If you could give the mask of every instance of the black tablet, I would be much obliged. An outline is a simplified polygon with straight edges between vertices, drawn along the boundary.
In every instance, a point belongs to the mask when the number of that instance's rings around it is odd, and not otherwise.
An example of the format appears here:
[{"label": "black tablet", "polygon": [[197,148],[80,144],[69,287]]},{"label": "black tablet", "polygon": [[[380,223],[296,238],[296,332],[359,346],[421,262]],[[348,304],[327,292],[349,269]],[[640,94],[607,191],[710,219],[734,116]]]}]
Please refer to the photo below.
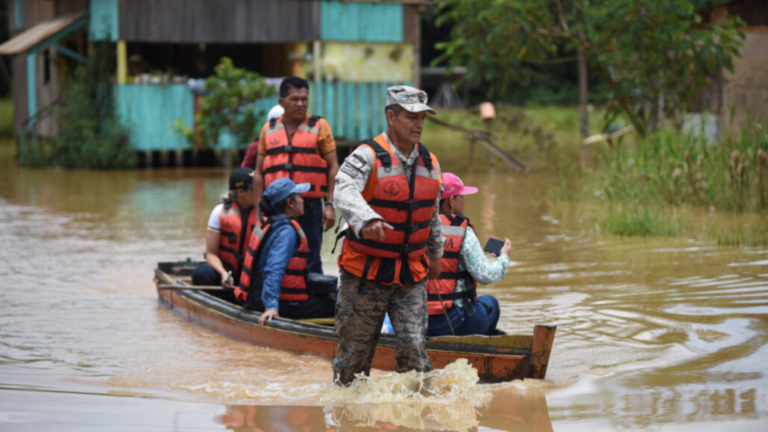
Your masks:
[{"label": "black tablet", "polygon": [[485,246],[484,251],[490,253],[494,254],[497,256],[501,256],[501,250],[504,245],[504,241],[493,238],[490,238]]}]

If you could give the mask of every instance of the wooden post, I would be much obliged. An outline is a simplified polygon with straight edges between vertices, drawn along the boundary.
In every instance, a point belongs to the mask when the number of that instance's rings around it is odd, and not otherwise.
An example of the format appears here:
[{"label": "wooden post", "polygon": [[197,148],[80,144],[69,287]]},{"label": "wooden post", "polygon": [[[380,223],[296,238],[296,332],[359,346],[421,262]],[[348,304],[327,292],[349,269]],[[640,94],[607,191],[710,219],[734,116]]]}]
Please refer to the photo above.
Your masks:
[{"label": "wooden post", "polygon": [[153,159],[153,152],[151,151],[146,151],[144,152],[145,158],[145,168],[149,169],[150,168],[152,167]]},{"label": "wooden post", "polygon": [[313,48],[314,80],[316,83],[321,81],[322,77],[321,64],[321,41],[313,41]]},{"label": "wooden post", "polygon": [[160,153],[161,166],[164,168],[168,167],[169,163],[169,151],[167,150],[161,150]]},{"label": "wooden post", "polygon": [[[588,98],[587,65],[585,56],[583,54],[578,56],[578,73],[579,89],[580,111],[580,131],[582,140],[586,139],[589,135],[588,120]],[[582,167],[588,166],[589,162],[589,153],[587,145],[582,144],[580,158]]]},{"label": "wooden post", "polygon": [[117,83],[121,85],[126,84],[127,80],[127,45],[125,40],[118,40],[117,43]]},{"label": "wooden post", "polygon": [[[36,70],[36,51],[32,50],[27,53],[27,81],[28,115],[29,118],[34,117],[37,112],[36,85],[37,85]],[[35,124],[34,120],[29,122],[29,127],[31,131],[34,131]]]},{"label": "wooden post", "polygon": [[179,168],[183,167],[183,150],[179,149],[178,149],[174,151],[175,155],[175,165],[178,169]]}]

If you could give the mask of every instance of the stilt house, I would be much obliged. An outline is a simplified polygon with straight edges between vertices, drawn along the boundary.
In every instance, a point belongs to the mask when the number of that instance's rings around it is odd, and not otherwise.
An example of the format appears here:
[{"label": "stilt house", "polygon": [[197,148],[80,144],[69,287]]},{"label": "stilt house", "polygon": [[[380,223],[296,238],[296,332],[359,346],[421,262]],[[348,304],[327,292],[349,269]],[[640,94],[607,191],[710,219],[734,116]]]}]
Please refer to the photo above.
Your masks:
[{"label": "stilt house", "polygon": [[[331,0],[0,0],[8,2],[9,22],[12,38],[0,46],[0,54],[13,56],[12,67],[16,134],[28,133],[34,136],[55,136],[59,127],[50,109],[57,102],[62,78],[81,62],[88,61],[88,45],[95,40],[114,44],[116,71],[113,81],[119,118],[130,127],[129,142],[140,152],[188,150],[191,145],[171,130],[170,125],[178,119],[193,125],[197,97],[195,83],[212,74],[221,57],[229,56],[237,66],[277,79],[291,75],[303,76],[310,81],[310,112],[327,118],[339,142],[354,142],[377,134],[385,126],[383,110],[386,86],[396,84],[419,85],[420,14],[430,2],[425,0],[338,1]],[[268,109],[277,102],[277,96],[257,103],[260,108]],[[223,143],[222,147],[243,147],[249,143]]]}]

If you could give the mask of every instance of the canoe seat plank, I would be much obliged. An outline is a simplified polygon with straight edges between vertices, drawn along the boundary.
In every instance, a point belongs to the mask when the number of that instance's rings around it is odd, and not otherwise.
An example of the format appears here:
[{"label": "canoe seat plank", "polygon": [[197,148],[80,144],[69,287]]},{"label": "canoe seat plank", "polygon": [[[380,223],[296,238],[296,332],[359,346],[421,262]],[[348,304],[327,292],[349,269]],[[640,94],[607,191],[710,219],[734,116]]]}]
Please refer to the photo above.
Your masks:
[{"label": "canoe seat plank", "polygon": [[322,318],[300,319],[296,320],[302,322],[307,323],[323,325],[333,325],[335,324],[335,320],[332,316],[327,318]]}]

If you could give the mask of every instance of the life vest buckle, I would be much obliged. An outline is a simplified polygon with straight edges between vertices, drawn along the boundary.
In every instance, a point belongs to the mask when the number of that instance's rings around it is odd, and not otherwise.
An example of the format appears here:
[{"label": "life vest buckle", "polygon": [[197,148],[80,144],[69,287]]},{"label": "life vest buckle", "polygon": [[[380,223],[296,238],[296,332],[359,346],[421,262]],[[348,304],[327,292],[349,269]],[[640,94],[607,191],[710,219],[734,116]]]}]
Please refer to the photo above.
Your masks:
[{"label": "life vest buckle", "polygon": [[286,145],[288,146],[284,146],[284,152],[291,153],[293,152],[293,146],[291,145]]},{"label": "life vest buckle", "polygon": [[411,224],[406,228],[406,232],[410,235],[414,234],[415,233],[421,229],[419,225],[420,224]]},{"label": "life vest buckle", "polygon": [[284,170],[291,171],[293,170],[294,166],[292,163],[287,163],[283,165],[284,169]]},{"label": "life vest buckle", "polygon": [[405,201],[407,202],[402,202],[398,204],[398,210],[402,210],[413,211],[417,209],[417,202],[415,201]]}]

